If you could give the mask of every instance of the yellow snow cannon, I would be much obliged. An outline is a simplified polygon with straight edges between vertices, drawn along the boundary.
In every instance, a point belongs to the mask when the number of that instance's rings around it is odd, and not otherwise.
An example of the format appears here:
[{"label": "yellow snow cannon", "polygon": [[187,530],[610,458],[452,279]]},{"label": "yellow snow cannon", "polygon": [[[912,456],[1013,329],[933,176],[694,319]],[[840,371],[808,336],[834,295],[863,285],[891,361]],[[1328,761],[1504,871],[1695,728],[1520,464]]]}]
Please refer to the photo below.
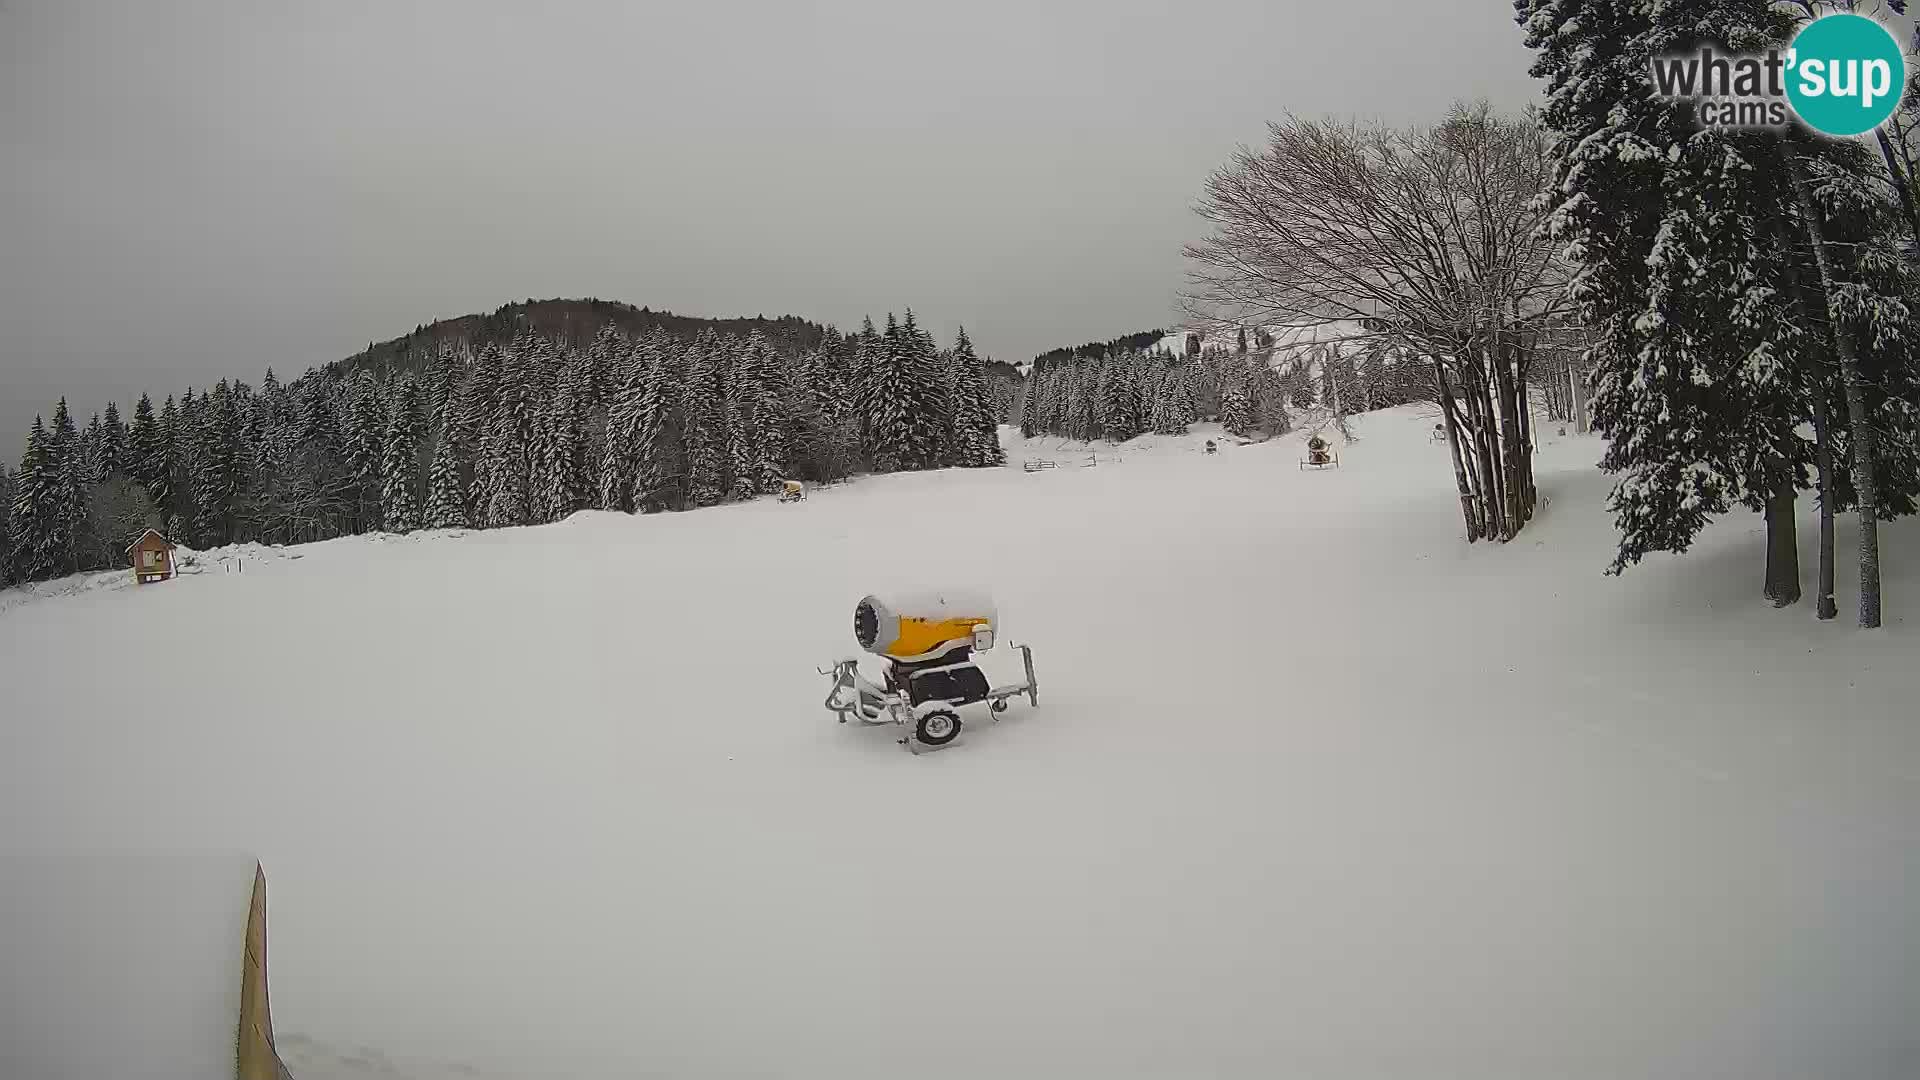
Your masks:
[{"label": "yellow snow cannon", "polygon": [[992,648],[996,610],[991,596],[975,591],[955,591],[863,597],[854,611],[855,640],[867,651],[897,661],[913,663],[934,659],[962,647],[984,651]]},{"label": "yellow snow cannon", "polygon": [[883,685],[876,685],[859,674],[857,658],[844,659],[820,673],[834,678],[824,706],[845,722],[851,718],[870,724],[895,723],[908,727],[912,734],[900,740],[912,752],[951,744],[960,732],[959,706],[986,701],[996,721],[1011,697],[1023,694],[1037,707],[1037,685],[1030,646],[1011,645],[1023,655],[1025,681],[992,688],[971,654],[992,649],[997,634],[997,612],[991,597],[976,590],[947,590],[907,594],[869,595],[856,604],[853,625],[856,643],[888,664]]}]

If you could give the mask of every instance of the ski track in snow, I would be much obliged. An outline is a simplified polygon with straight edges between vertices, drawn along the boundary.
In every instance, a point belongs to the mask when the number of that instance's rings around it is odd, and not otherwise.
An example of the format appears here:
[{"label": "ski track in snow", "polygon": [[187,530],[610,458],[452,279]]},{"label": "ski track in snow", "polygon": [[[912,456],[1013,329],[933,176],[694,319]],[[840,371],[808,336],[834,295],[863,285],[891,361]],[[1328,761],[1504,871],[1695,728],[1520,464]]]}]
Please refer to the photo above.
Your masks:
[{"label": "ski track in snow", "polygon": [[[1604,578],[1614,541],[1596,440],[1546,435],[1537,471],[1550,504],[1512,545],[1464,545],[1446,449],[1410,408],[1361,418],[1336,470],[1299,471],[1303,433],[1244,447],[1209,429],[1115,447],[1007,435],[1007,469],[865,478],[784,507],[770,500],[659,518],[586,513],[546,528],[345,539],[246,556],[245,573],[214,569],[142,589],[74,579],[0,601],[0,852],[238,847],[257,852],[270,878],[272,1015],[295,1080],[570,1076],[1592,1078],[1883,1080],[1920,1074],[1920,739],[1912,605],[1920,595],[1920,528],[1883,525],[1889,626],[1875,633],[1847,626],[1854,538],[1842,520],[1838,623],[1761,600],[1757,520],[1737,514],[1711,527],[1692,551]],[[889,729],[835,724],[815,669],[852,652],[852,606],[866,592],[976,584],[994,589],[1006,640],[1034,645],[1041,707],[1018,701],[997,725],[977,706],[956,748],[912,757]],[[992,683],[1013,678],[1019,655],[1001,645],[983,659]],[[1814,508],[1802,501],[1804,570],[1811,585]]]}]

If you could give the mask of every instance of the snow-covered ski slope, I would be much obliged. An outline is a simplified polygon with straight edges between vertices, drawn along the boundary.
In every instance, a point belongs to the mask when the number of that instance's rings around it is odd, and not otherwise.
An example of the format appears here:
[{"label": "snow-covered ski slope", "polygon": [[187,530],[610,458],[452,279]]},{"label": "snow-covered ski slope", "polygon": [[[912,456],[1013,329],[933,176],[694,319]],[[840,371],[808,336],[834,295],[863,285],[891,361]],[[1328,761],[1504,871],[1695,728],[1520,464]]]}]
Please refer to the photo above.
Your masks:
[{"label": "snow-covered ski slope", "polygon": [[[1427,443],[1431,420],[1403,411],[1364,418],[1339,470],[1298,471],[1301,436],[1201,455],[1201,434],[1109,449],[1009,437],[1009,468],[873,478],[776,502],[641,519],[588,512],[550,528],[334,541],[230,573],[35,600],[0,611],[0,849],[169,849],[190,844],[257,851],[270,876],[272,1014],[296,1080],[381,1076],[1187,1077],[1863,1080],[1920,1076],[1920,529],[1901,521],[1886,532],[1890,626],[1874,634],[1850,627],[1852,559],[1843,557],[1840,623],[1764,605],[1756,518],[1714,525],[1692,553],[1603,578],[1614,541],[1593,439],[1549,437],[1538,464],[1550,507],[1509,546],[1463,544],[1444,446]],[[852,652],[850,614],[865,592],[952,582],[993,588],[1007,637],[1034,645],[1042,705],[971,725],[955,749],[913,757],[882,730],[835,725],[815,667]],[[1017,653],[987,655],[995,682],[1014,675]]]}]

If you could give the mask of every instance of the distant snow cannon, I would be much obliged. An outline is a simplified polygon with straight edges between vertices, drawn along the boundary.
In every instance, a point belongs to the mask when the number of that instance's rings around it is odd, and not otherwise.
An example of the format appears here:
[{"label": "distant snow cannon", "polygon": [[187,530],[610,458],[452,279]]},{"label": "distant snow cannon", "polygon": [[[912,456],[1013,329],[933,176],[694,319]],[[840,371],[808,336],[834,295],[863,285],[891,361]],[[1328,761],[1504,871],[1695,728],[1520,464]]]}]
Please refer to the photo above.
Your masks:
[{"label": "distant snow cannon", "polygon": [[1322,470],[1328,467],[1339,467],[1339,460],[1337,454],[1333,453],[1329,444],[1320,434],[1314,433],[1307,442],[1307,457],[1300,461],[1300,470],[1311,469]]},{"label": "distant snow cannon", "polygon": [[1037,707],[1037,685],[1030,646],[1013,644],[1023,657],[1025,681],[993,688],[971,656],[994,648],[998,627],[997,610],[990,595],[981,591],[959,589],[866,596],[856,605],[853,620],[854,638],[861,648],[886,660],[887,670],[881,686],[860,675],[857,658],[846,658],[820,673],[834,678],[824,705],[844,722],[851,718],[868,724],[895,723],[911,732],[899,741],[913,752],[948,745],[961,733],[960,706],[986,701],[995,720],[1008,708],[1007,699],[1023,694]]}]

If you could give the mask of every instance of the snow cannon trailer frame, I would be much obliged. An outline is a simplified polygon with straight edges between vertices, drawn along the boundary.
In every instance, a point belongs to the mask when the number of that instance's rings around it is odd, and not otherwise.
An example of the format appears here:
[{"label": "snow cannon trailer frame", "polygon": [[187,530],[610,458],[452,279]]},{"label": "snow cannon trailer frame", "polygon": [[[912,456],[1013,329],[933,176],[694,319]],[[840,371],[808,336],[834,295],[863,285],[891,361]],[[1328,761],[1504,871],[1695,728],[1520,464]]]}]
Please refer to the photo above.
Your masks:
[{"label": "snow cannon trailer frame", "polygon": [[[1016,644],[1011,646],[1022,654],[1026,678],[1020,683],[988,688],[983,672],[968,659],[937,666],[923,666],[904,672],[905,685],[896,688],[907,665],[893,665],[885,686],[874,684],[860,672],[857,658],[843,658],[832,667],[815,669],[821,674],[834,678],[824,704],[843,724],[853,719],[867,725],[897,724],[907,732],[897,742],[915,754],[952,745],[963,727],[959,707],[982,702],[988,703],[991,718],[997,723],[1011,698],[1026,695],[1031,706],[1037,707],[1037,688],[1031,646]],[[980,693],[967,693],[965,683],[977,682]],[[975,678],[966,678],[961,672],[972,672]]]},{"label": "snow cannon trailer frame", "polygon": [[823,705],[844,723],[854,719],[866,725],[895,724],[907,732],[898,742],[914,754],[951,745],[963,729],[960,707],[985,702],[996,723],[1012,698],[1025,694],[1034,707],[1039,703],[1031,646],[1009,643],[1022,654],[1025,680],[993,687],[972,657],[976,651],[988,651],[995,645],[997,616],[989,596],[954,592],[887,599],[868,595],[855,608],[854,633],[862,648],[881,657],[887,666],[883,684],[875,684],[860,673],[858,657],[847,657],[816,671],[833,679]]}]

